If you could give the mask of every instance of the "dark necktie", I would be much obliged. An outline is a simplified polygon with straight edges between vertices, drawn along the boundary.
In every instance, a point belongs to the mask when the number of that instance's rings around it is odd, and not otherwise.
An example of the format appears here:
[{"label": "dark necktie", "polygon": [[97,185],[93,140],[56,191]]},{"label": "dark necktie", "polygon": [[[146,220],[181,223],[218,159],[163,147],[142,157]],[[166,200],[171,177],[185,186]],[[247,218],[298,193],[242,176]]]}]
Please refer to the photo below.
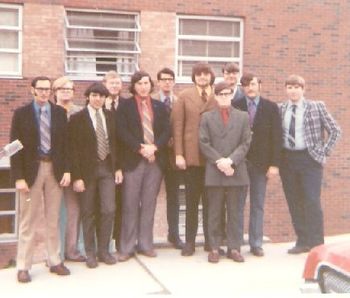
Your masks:
[{"label": "dark necktie", "polygon": [[50,151],[51,147],[51,141],[50,128],[49,115],[47,109],[43,106],[40,110],[40,147],[43,153],[47,153]]},{"label": "dark necktie", "polygon": [[296,105],[292,105],[292,112],[291,117],[288,134],[288,142],[290,147],[293,148],[295,147],[295,126],[296,108],[297,107]]},{"label": "dark necktie", "polygon": [[205,90],[202,90],[201,97],[202,100],[205,104],[207,102],[208,96]]},{"label": "dark necktie", "polygon": [[171,100],[169,96],[166,96],[164,99],[164,103],[166,107],[167,112],[170,113],[171,109]]},{"label": "dark necktie", "polygon": [[249,98],[248,102],[248,106],[249,122],[251,127],[253,127],[255,117],[256,113],[256,104],[254,100],[250,100]]},{"label": "dark necktie", "polygon": [[96,112],[96,127],[97,147],[97,153],[99,160],[105,160],[105,159],[109,153],[109,146],[104,129],[103,128],[102,119],[100,114],[97,109]]}]

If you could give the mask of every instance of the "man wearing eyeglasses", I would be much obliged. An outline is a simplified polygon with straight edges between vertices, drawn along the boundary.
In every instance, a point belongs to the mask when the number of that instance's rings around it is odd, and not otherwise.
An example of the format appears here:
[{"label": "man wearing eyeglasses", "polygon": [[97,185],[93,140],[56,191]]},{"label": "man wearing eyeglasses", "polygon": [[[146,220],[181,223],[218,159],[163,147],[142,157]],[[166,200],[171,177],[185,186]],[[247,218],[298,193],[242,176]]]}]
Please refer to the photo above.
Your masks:
[{"label": "man wearing eyeglasses", "polygon": [[50,272],[59,275],[69,275],[70,271],[64,266],[60,256],[59,216],[62,194],[62,187],[67,187],[70,183],[70,175],[67,154],[67,117],[64,109],[49,102],[51,91],[51,80],[46,77],[37,77],[32,80],[31,90],[34,100],[30,103],[15,110],[12,121],[11,132],[11,140],[20,140],[23,145],[24,149],[11,158],[11,172],[16,188],[19,193],[19,231],[17,253],[17,281],[23,283],[31,282],[31,277],[29,273],[35,248],[35,238],[39,214],[44,204],[44,223],[46,231],[47,258]]},{"label": "man wearing eyeglasses", "polygon": [[240,110],[248,112],[249,120],[252,133],[252,139],[249,151],[247,157],[248,172],[250,180],[250,205],[249,228],[249,240],[250,250],[253,255],[259,257],[265,256],[262,246],[263,238],[263,227],[264,205],[267,180],[277,176],[282,144],[282,127],[277,104],[262,97],[261,95],[261,80],[254,74],[248,73],[243,75],[240,81],[245,95],[246,96],[233,103],[233,106]]},{"label": "man wearing eyeglasses", "polygon": [[241,87],[238,85],[240,73],[239,66],[235,63],[228,63],[223,66],[222,71],[225,82],[229,84],[230,87],[233,91],[231,101],[232,104],[242,97],[244,97],[244,93]]}]

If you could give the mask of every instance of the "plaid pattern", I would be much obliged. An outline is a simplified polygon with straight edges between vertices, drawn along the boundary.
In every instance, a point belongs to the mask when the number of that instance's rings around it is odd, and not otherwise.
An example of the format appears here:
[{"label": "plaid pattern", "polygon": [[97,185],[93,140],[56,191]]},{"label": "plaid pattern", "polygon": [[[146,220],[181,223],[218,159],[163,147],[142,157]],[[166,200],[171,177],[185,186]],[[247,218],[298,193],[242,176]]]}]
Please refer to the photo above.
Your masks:
[{"label": "plaid pattern", "polygon": [[[326,163],[326,156],[329,156],[331,151],[335,145],[336,141],[340,138],[341,131],[334,118],[330,115],[325,106],[324,102],[320,101],[315,101],[305,100],[304,103],[305,107],[304,120],[304,140],[309,153],[314,160],[322,164]],[[280,113],[283,121],[288,105],[288,102],[280,104]],[[325,139],[325,131],[327,132],[329,138]]]}]

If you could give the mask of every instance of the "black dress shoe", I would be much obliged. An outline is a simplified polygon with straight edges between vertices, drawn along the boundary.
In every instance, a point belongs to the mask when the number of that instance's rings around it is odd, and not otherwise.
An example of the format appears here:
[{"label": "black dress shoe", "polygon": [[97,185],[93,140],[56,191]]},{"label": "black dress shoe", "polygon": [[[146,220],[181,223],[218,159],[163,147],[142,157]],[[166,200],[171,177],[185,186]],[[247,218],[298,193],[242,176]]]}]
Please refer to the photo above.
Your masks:
[{"label": "black dress shoe", "polygon": [[294,247],[288,250],[288,254],[298,254],[305,253],[310,251],[310,248],[306,246],[294,246]]},{"label": "black dress shoe", "polygon": [[86,266],[91,269],[98,267],[98,263],[95,256],[88,256],[86,260]]},{"label": "black dress shoe", "polygon": [[31,278],[29,273],[28,270],[19,270],[17,273],[17,278],[18,282],[22,283],[26,283],[31,282]]},{"label": "black dress shoe", "polygon": [[172,244],[176,249],[183,249],[184,245],[183,241],[178,237],[176,238],[168,236],[168,242]]},{"label": "black dress shoe", "polygon": [[185,243],[184,247],[181,252],[181,255],[184,256],[192,256],[194,254],[195,250],[195,244],[191,242],[186,242],[188,243]]},{"label": "black dress shoe", "polygon": [[260,257],[264,256],[264,250],[260,247],[252,247],[250,250],[251,253],[255,256]]},{"label": "black dress shoe", "polygon": [[106,254],[100,255],[99,254],[98,259],[101,263],[102,262],[108,265],[113,265],[117,263],[117,259],[115,257],[108,253],[104,253]]},{"label": "black dress shoe", "polygon": [[53,273],[54,273],[61,276],[70,275],[70,270],[62,263],[59,264],[55,266],[51,266],[50,268],[50,272]]}]

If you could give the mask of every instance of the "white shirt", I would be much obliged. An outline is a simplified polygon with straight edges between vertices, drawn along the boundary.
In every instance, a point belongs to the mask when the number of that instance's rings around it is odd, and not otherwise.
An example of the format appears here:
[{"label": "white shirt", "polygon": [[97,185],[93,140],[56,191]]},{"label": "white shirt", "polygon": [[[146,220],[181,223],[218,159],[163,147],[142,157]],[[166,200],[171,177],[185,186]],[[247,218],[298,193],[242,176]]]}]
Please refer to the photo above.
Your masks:
[{"label": "white shirt", "polygon": [[[87,108],[89,112],[90,118],[93,124],[94,129],[96,130],[96,109],[92,107],[88,104]],[[101,107],[99,110],[98,108],[98,112],[100,115],[102,120],[103,128],[105,132],[106,137],[108,140],[108,136],[106,122],[105,116]]]},{"label": "white shirt", "polygon": [[[283,132],[284,148],[286,148],[292,150],[302,150],[306,149],[306,145],[304,139],[304,125],[303,125],[305,109],[304,100],[303,98],[296,103],[289,101],[288,104],[284,117],[283,122]],[[289,129],[290,124],[292,115],[292,105],[296,105],[295,126],[295,147],[291,148],[288,141]]]}]

